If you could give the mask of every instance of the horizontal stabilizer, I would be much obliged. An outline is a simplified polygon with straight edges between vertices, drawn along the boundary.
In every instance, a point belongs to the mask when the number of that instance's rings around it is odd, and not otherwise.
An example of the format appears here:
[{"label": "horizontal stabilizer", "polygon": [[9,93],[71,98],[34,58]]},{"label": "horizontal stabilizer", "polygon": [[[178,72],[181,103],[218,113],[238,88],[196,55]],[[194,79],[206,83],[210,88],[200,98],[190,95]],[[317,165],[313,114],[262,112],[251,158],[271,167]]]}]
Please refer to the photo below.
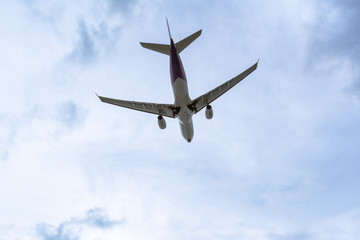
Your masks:
[{"label": "horizontal stabilizer", "polygon": [[162,53],[166,55],[170,55],[170,45],[165,44],[161,44],[149,43],[140,42],[141,46],[143,47],[157,52]]},{"label": "horizontal stabilizer", "polygon": [[[162,44],[150,43],[140,42],[141,46],[148,49],[170,56],[170,45],[166,44]],[[201,35],[202,30],[200,30],[198,31],[184,39],[180,41],[175,44],[177,52],[179,53],[181,52],[187,47],[195,40]]]},{"label": "horizontal stabilizer", "polygon": [[180,53],[195,40],[201,35],[202,31],[203,30],[200,30],[198,31],[184,39],[180,41],[175,44],[176,46],[177,52]]}]

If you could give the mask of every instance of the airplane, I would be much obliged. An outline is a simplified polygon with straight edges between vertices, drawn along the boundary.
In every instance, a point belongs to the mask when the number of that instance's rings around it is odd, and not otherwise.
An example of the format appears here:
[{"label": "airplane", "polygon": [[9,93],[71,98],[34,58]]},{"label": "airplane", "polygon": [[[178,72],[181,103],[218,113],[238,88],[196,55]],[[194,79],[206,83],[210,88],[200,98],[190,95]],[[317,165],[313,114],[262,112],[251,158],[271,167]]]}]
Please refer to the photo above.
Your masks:
[{"label": "airplane", "polygon": [[213,115],[213,110],[210,104],[211,103],[230,89],[255,70],[257,67],[259,60],[253,65],[240,74],[222,84],[208,92],[194,99],[190,98],[188,89],[187,80],[182,62],[179,54],[188,46],[201,35],[202,30],[198,31],[178,42],[174,44],[170,31],[168,20],[166,18],[168,32],[170,40],[170,44],[160,44],[140,42],[142,47],[170,56],[170,74],[174,98],[174,104],[162,104],[142,102],[131,101],[109,98],[97,95],[102,102],[108,103],[122,107],[158,115],[158,124],[160,129],[166,129],[166,122],[164,117],[175,118],[179,120],[182,136],[189,142],[193,141],[194,131],[192,116],[206,107],[205,113],[206,119],[212,119]]}]

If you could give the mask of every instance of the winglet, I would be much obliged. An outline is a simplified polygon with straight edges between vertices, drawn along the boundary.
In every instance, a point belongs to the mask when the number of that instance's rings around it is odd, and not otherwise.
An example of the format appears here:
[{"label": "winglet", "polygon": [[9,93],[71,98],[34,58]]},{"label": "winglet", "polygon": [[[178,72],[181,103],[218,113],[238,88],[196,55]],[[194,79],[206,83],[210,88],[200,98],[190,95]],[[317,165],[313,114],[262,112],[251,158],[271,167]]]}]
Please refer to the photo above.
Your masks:
[{"label": "winglet", "polygon": [[102,100],[101,96],[100,96],[96,93],[95,93],[96,95],[100,100],[101,102]]},{"label": "winglet", "polygon": [[167,17],[166,20],[167,24],[168,32],[170,39],[172,39],[170,30],[169,25]]},{"label": "winglet", "polygon": [[257,68],[259,61],[259,57],[257,61],[255,64],[255,68]]}]

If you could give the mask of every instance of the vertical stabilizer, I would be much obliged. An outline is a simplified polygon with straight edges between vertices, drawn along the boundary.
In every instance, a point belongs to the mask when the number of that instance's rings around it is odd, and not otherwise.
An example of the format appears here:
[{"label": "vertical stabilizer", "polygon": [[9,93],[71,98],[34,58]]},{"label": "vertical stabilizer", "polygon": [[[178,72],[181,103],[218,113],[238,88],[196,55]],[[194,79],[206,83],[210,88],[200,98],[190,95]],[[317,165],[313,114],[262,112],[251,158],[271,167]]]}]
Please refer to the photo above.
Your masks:
[{"label": "vertical stabilizer", "polygon": [[170,40],[171,39],[172,39],[169,25],[167,17],[166,19],[167,27]]}]

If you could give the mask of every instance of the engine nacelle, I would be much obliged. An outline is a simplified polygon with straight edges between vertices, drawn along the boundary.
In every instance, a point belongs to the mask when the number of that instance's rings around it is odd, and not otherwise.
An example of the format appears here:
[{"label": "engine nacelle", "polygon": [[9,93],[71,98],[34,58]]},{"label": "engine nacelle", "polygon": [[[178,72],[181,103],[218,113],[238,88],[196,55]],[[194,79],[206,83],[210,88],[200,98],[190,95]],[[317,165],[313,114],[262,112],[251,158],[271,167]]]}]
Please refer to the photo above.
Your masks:
[{"label": "engine nacelle", "polygon": [[158,124],[160,129],[165,129],[166,127],[166,122],[164,118],[160,115],[158,117]]},{"label": "engine nacelle", "polygon": [[206,108],[205,115],[207,119],[212,119],[213,117],[213,111],[211,105],[207,105]]}]

